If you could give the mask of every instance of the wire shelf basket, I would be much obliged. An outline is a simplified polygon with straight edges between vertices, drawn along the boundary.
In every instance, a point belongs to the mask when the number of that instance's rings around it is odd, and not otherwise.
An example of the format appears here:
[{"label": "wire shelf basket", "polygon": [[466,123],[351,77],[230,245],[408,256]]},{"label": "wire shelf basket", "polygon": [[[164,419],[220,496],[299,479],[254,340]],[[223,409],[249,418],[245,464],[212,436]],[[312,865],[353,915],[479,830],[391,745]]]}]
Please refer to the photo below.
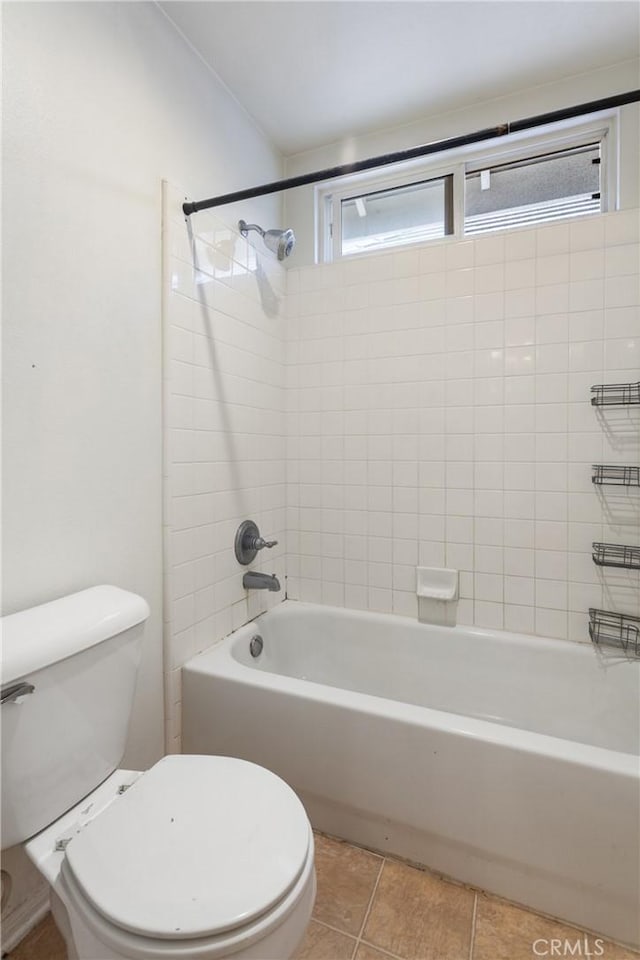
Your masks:
[{"label": "wire shelf basket", "polygon": [[589,632],[592,642],[598,646],[605,646],[615,648],[622,651],[626,656],[636,658],[640,657],[640,617],[615,613],[598,609],[589,608]]},{"label": "wire shelf basket", "polygon": [[592,468],[593,472],[591,481],[595,484],[605,484],[636,487],[640,485],[640,466],[618,465],[594,464]]},{"label": "wire shelf basket", "polygon": [[621,567],[627,570],[640,570],[640,547],[631,547],[622,543],[591,543],[593,562],[598,564],[599,567]]},{"label": "wire shelf basket", "polygon": [[592,547],[592,558],[595,563],[600,566],[615,567],[627,569],[635,569],[640,570],[640,547],[634,546],[607,543],[593,542]]},{"label": "wire shelf basket", "polygon": [[606,384],[592,385],[591,390],[593,395],[591,398],[591,404],[595,406],[625,406],[640,405],[640,381],[634,383]]}]

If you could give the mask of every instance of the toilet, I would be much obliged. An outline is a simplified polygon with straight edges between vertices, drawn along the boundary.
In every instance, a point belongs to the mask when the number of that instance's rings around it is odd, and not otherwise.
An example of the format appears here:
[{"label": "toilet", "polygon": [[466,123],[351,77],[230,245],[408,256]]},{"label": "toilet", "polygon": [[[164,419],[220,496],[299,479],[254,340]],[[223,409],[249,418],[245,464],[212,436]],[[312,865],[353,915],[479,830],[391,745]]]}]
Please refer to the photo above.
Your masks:
[{"label": "toilet", "polygon": [[141,597],[112,586],[97,586],[2,619],[2,845],[21,844],[49,884],[53,916],[66,942],[69,960],[210,960],[232,956],[238,960],[285,960],[295,955],[310,919],[316,891],[313,836],[305,810],[293,790],[276,775],[252,763],[229,757],[171,755],[144,772],[120,769],[140,657],[142,633],[150,609]]}]

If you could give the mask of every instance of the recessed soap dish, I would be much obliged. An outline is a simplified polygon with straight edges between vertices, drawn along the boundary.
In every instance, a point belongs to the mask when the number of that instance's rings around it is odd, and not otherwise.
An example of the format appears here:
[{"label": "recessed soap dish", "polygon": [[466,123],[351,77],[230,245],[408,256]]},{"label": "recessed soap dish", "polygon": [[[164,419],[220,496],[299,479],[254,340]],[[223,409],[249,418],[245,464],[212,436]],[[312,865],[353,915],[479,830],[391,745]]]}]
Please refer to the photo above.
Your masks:
[{"label": "recessed soap dish", "polygon": [[418,617],[420,622],[446,626],[455,626],[458,594],[458,570],[445,568],[417,567],[417,576]]},{"label": "recessed soap dish", "polygon": [[417,596],[448,602],[456,600],[458,596],[458,571],[454,569],[417,567]]}]

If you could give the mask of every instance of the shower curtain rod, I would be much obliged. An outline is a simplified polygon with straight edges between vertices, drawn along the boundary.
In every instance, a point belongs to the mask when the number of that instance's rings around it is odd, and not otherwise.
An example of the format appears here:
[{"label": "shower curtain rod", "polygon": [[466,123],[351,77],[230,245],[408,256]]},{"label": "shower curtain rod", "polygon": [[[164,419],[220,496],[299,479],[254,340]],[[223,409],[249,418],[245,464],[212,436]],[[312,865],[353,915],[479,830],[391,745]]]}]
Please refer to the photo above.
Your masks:
[{"label": "shower curtain rod", "polygon": [[349,174],[410,160],[451,149],[500,137],[539,126],[640,101],[640,89],[519,120],[480,130],[470,134],[450,138],[348,164],[344,164],[234,192],[208,199],[183,203],[183,211],[186,216],[202,210],[340,177]]}]

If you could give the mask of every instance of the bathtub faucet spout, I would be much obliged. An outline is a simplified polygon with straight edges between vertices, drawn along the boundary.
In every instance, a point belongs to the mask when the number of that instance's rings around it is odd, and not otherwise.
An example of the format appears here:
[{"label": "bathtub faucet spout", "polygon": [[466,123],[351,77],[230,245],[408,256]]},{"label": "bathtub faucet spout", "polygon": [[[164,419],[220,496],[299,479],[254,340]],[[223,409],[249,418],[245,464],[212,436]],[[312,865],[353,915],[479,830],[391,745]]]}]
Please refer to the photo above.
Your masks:
[{"label": "bathtub faucet spout", "polygon": [[267,589],[270,591],[279,591],[281,588],[279,581],[275,574],[269,575],[256,571],[247,571],[243,577],[243,586],[246,590],[253,589]]}]

